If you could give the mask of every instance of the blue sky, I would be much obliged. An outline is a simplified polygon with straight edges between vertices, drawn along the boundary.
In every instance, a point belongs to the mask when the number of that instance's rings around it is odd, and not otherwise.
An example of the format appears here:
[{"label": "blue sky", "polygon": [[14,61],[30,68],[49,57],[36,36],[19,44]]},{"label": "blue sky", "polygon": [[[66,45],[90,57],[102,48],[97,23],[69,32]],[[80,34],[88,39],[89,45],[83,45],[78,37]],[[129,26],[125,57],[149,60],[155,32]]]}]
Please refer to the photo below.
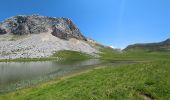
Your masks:
[{"label": "blue sky", "polygon": [[115,47],[123,48],[130,44],[136,43],[157,42],[170,38],[170,0],[1,0],[0,7],[0,22],[7,18],[12,16],[19,15],[25,15],[38,14],[46,16],[59,17],[67,17],[73,20],[74,22],[80,29],[85,36],[90,37],[101,43],[107,45],[111,45]]}]

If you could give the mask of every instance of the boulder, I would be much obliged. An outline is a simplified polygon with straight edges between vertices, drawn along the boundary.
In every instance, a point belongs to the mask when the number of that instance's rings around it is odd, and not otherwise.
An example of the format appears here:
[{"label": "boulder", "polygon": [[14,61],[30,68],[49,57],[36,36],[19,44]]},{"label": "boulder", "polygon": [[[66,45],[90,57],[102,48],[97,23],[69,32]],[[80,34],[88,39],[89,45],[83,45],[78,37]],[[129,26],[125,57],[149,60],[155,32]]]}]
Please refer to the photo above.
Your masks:
[{"label": "boulder", "polygon": [[5,29],[1,29],[0,27],[0,35],[5,34],[7,33]]}]

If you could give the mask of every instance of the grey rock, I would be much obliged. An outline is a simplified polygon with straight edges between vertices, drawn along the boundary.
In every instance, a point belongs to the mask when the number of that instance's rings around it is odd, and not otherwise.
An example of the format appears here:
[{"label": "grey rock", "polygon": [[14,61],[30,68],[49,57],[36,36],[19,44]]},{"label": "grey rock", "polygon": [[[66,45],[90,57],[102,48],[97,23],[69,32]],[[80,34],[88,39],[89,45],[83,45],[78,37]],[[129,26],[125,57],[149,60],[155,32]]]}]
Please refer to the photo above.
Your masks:
[{"label": "grey rock", "polygon": [[56,52],[62,50],[67,50],[83,52],[92,55],[94,55],[99,52],[98,51],[85,41],[76,39],[74,38],[67,40],[61,39],[52,35],[53,34],[47,33],[44,33],[40,34],[32,34],[29,36],[28,37],[13,41],[0,41],[0,59],[8,59],[25,58],[33,58],[48,57],[52,55]]},{"label": "grey rock", "polygon": [[0,28],[0,36],[2,34],[6,34],[7,33],[5,29]]},{"label": "grey rock", "polygon": [[58,51],[63,50],[67,50],[83,52],[91,55],[95,56],[99,53],[97,49],[96,51],[95,45],[94,47],[91,42],[88,42],[87,38],[82,35],[80,31],[73,23],[70,19],[64,18],[56,18],[41,16],[35,15],[31,15],[33,16],[18,16],[12,17],[8,19],[1,23],[0,24],[0,59],[6,59],[27,58],[36,58],[47,57],[51,56]]},{"label": "grey rock", "polygon": [[0,24],[0,34],[7,34],[7,33],[16,35],[33,34],[38,34],[42,33],[47,32],[50,30],[48,29],[52,30],[51,34],[55,36],[60,38],[61,39],[65,39],[67,40],[71,38],[75,38],[81,40],[87,40],[81,33],[79,29],[75,26],[71,20],[67,18],[57,18],[42,16],[37,15],[34,15],[30,16],[15,16],[10,18],[6,20]]}]

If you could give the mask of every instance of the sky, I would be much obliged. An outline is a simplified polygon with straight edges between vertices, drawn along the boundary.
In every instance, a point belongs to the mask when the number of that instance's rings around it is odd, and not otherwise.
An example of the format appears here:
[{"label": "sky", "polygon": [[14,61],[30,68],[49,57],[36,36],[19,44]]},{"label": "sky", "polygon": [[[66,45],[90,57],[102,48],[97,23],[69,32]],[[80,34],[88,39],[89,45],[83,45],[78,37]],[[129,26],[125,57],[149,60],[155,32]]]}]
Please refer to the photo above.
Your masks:
[{"label": "sky", "polygon": [[85,36],[93,39],[102,44],[119,48],[125,48],[128,44],[140,43],[157,42],[162,41],[170,37],[170,0],[1,0],[0,7],[0,22],[12,16],[21,15],[28,15],[37,14],[45,16],[58,17],[66,17],[71,19],[77,26]]}]

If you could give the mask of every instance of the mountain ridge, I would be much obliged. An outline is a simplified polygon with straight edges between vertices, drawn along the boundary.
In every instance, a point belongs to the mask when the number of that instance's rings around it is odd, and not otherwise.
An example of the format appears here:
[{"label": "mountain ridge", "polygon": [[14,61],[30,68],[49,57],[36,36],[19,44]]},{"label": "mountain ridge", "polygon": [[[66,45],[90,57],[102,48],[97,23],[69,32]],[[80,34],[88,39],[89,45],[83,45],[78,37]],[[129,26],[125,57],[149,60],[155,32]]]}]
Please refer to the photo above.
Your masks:
[{"label": "mountain ridge", "polygon": [[0,59],[7,59],[28,58],[44,58],[52,56],[54,54],[59,51],[65,50],[76,51],[92,55],[96,55],[99,51],[94,46],[95,42],[92,42],[81,33],[79,29],[70,19],[66,18],[56,18],[44,16],[35,15],[25,16],[21,15],[23,16],[16,16],[9,18],[6,20],[0,23]]},{"label": "mountain ridge", "polygon": [[140,43],[127,46],[124,50],[126,51],[131,50],[138,50],[153,51],[170,51],[170,38],[166,39],[165,41],[152,43]]},{"label": "mountain ridge", "polygon": [[74,38],[82,40],[86,40],[85,36],[83,36],[79,29],[77,27],[70,19],[66,18],[57,18],[44,16],[34,15],[27,16],[25,15],[17,15],[19,16],[15,16],[11,17],[0,23],[0,34],[7,34],[7,33],[16,35],[31,34],[36,34],[46,32],[48,32],[48,28],[49,29],[53,30],[51,34],[62,39],[67,39]]}]

